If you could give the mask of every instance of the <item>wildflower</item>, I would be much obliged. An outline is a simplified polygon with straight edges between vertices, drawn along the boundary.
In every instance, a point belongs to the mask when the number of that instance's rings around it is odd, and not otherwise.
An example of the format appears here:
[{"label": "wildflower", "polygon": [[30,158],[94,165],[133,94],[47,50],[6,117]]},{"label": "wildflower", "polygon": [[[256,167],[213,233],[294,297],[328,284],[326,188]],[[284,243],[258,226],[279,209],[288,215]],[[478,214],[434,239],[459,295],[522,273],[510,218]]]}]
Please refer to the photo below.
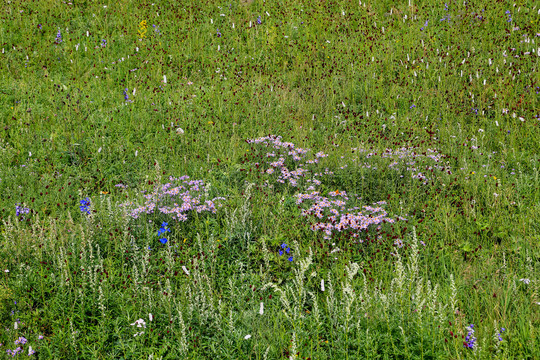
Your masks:
[{"label": "wildflower", "polygon": [[40,340],[44,339],[43,335],[39,335],[38,338]]},{"label": "wildflower", "polygon": [[283,252],[280,248],[279,253],[279,255],[282,256],[283,254]]},{"label": "wildflower", "polygon": [[153,316],[150,312],[149,315],[149,319],[151,323],[153,320]]},{"label": "wildflower", "polygon": [[18,217],[23,214],[28,214],[30,211],[30,209],[23,206],[22,205],[24,204],[16,204],[16,216]]},{"label": "wildflower", "polygon": [[35,352],[30,345],[28,351],[28,356],[29,356],[35,353]]},{"label": "wildflower", "polygon": [[89,206],[90,208],[90,204],[91,206],[90,200],[88,197],[80,201],[80,211],[87,214],[90,214]]},{"label": "wildflower", "polygon": [[257,24],[260,24],[258,25],[262,24],[261,16],[259,15],[257,19]]},{"label": "wildflower", "polygon": [[125,88],[124,93],[123,91],[124,97],[124,99],[127,101],[129,101],[128,88]]},{"label": "wildflower", "polygon": [[146,328],[146,323],[143,319],[139,319],[134,322],[135,323],[129,324],[132,326],[136,325],[136,326],[140,328],[141,327]]},{"label": "wildflower", "polygon": [[264,304],[262,301],[260,304],[259,314],[262,315],[264,314]]},{"label": "wildflower", "polygon": [[62,37],[60,29],[59,29],[57,34],[55,42],[57,43],[55,44],[60,44],[62,41]]},{"label": "wildflower", "polygon": [[293,256],[290,256],[288,259],[288,261],[292,262],[293,260]]},{"label": "wildflower", "polygon": [[474,349],[475,347],[475,343],[477,339],[474,335],[475,331],[474,328],[474,324],[469,324],[471,325],[466,328],[468,331],[468,333],[463,344],[465,348]]},{"label": "wildflower", "polygon": [[[169,223],[163,222],[161,226],[161,227],[158,232],[158,236],[166,232],[170,232],[171,231],[170,228],[167,227]],[[158,240],[163,244],[164,244],[168,241],[167,240],[166,238],[162,238]]]},{"label": "wildflower", "polygon": [[19,337],[16,341],[15,339],[15,344],[22,344],[24,345],[27,341],[27,339],[23,337]]},{"label": "wildflower", "polygon": [[102,44],[101,45],[103,48],[106,47],[107,43],[106,39],[102,39]]},{"label": "wildflower", "polygon": [[218,28],[217,30],[217,37],[221,37],[222,35],[219,30]]},{"label": "wildflower", "polygon": [[247,340],[251,338],[251,335],[249,334],[245,336],[244,339]]},{"label": "wildflower", "polygon": [[186,274],[187,275],[189,276],[190,274],[188,270],[185,266],[182,266],[182,269]]},{"label": "wildflower", "polygon": [[180,135],[184,134],[184,130],[181,128],[177,128],[176,131],[176,133]]},{"label": "wildflower", "polygon": [[530,283],[530,279],[525,278],[518,280],[521,281],[527,285]]},{"label": "wildflower", "polygon": [[429,20],[426,20],[426,21],[423,27],[420,28],[421,31],[423,31],[425,27],[427,27]]},{"label": "wildflower", "polygon": [[410,107],[410,109],[415,108],[416,108],[416,105],[414,104],[413,103]]},{"label": "wildflower", "polygon": [[324,292],[325,290],[324,279],[321,279],[321,291]]},{"label": "wildflower", "polygon": [[42,24],[38,24],[37,26],[39,30],[40,29],[41,31],[42,27]]}]

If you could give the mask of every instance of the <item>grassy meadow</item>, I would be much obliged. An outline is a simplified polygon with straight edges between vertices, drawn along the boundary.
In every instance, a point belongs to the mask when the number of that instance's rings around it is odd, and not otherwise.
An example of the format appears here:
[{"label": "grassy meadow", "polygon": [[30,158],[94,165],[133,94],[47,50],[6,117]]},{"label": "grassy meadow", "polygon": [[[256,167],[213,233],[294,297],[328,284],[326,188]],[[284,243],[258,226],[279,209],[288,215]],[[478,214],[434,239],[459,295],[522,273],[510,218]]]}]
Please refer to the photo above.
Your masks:
[{"label": "grassy meadow", "polygon": [[534,1],[323,1],[307,0],[167,1],[10,1],[0,6],[0,358],[87,359],[540,359],[540,332],[540,5]]}]

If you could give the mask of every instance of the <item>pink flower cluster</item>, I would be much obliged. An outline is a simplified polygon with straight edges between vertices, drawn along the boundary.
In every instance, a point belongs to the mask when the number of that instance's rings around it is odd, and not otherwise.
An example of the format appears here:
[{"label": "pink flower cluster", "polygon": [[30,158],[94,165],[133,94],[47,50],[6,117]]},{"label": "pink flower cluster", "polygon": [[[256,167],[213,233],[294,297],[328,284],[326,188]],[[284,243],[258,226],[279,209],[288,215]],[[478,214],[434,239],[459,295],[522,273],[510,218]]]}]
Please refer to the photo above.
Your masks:
[{"label": "pink flower cluster", "polygon": [[270,174],[277,174],[276,182],[284,184],[287,183],[294,187],[298,187],[298,182],[301,178],[305,178],[310,171],[304,167],[307,164],[317,164],[320,158],[329,156],[322,152],[315,154],[315,159],[307,160],[303,164],[301,161],[305,160],[306,156],[311,150],[297,147],[294,143],[281,141],[281,136],[270,135],[254,139],[248,139],[246,143],[253,144],[260,144],[265,147],[275,149],[270,152],[266,153],[266,158],[271,158],[275,161],[267,162],[268,168],[260,172]]},{"label": "pink flower cluster", "polygon": [[[306,193],[299,193],[295,195],[297,205],[304,204],[308,206],[302,210],[302,216],[313,217],[314,221],[311,226],[312,231],[323,231],[325,239],[330,240],[333,234],[347,232],[354,238],[359,238],[359,233],[375,225],[379,226],[384,222],[392,223],[396,220],[389,217],[387,213],[381,206],[387,203],[383,201],[372,204],[375,206],[350,207],[351,202],[361,199],[348,195],[346,191],[331,191],[324,197],[317,189],[323,183],[318,179],[335,174],[327,168],[324,172],[313,172],[308,169],[309,165],[318,163],[320,159],[329,156],[322,152],[315,153],[313,159],[305,159],[306,155],[310,150],[298,148],[291,142],[282,142],[280,136],[269,135],[264,137],[246,141],[252,144],[258,144],[275,149],[270,153],[266,154],[268,168],[266,170],[262,169],[260,173],[272,174],[277,173],[276,182],[281,183],[287,182],[294,187],[298,187],[298,180],[304,177],[307,186]],[[410,156],[410,152],[393,152],[389,150],[384,153],[384,157],[402,157]],[[377,154],[367,154],[367,158]],[[359,243],[364,240],[358,239]],[[405,220],[399,216],[398,219]],[[294,170],[289,169],[294,166]]]},{"label": "pink flower cluster", "polygon": [[[385,210],[381,207],[363,206],[362,210],[358,207],[346,208],[347,201],[349,198],[345,192],[334,191],[327,194],[332,198],[321,196],[319,192],[315,191],[308,194],[304,194],[300,193],[295,195],[297,204],[310,203],[310,207],[302,211],[302,216],[313,216],[322,221],[317,221],[310,226],[313,231],[323,231],[325,234],[324,239],[330,240],[333,233],[349,231],[354,238],[358,238],[360,231],[366,230],[373,225],[379,225],[385,222],[393,223],[394,219],[390,218]],[[383,205],[387,202],[381,201],[372,205]],[[358,242],[364,242],[360,238]]]},{"label": "pink flower cluster", "polygon": [[156,210],[163,214],[170,215],[178,221],[187,221],[189,212],[194,211],[198,213],[207,212],[216,213],[218,207],[223,206],[215,201],[226,199],[222,197],[217,197],[210,200],[207,197],[208,188],[202,180],[189,180],[189,176],[183,176],[179,178],[169,177],[170,183],[162,184],[155,187],[153,192],[143,195],[146,200],[143,205],[132,207],[132,202],[119,205],[125,207],[130,208],[129,215],[136,220],[142,213],[153,214]]}]

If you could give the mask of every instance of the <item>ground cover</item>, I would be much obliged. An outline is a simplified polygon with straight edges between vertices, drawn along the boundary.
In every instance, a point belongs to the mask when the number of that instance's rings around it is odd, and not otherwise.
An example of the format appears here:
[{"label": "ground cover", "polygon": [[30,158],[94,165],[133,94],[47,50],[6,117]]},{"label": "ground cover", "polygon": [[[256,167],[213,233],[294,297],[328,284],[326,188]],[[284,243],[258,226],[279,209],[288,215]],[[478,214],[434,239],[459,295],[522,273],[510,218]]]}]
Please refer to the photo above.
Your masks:
[{"label": "ground cover", "polygon": [[457,359],[535,359],[540,355],[540,306],[538,269],[540,265],[539,112],[540,9],[535,2],[365,2],[288,0],[224,2],[127,1],[92,3],[10,1],[3,4],[0,19],[0,301],[0,353],[7,358],[19,356],[68,359],[280,359]]}]

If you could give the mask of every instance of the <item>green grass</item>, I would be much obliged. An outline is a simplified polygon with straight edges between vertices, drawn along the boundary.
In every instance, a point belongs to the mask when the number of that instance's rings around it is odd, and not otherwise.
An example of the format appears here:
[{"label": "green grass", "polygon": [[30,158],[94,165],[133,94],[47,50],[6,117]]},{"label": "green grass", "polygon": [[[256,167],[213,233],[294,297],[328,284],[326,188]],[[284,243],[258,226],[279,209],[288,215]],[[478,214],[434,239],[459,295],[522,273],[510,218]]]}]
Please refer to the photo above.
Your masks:
[{"label": "green grass", "polygon": [[[105,4],[13,1],[0,6],[0,271],[0,355],[21,347],[21,357],[32,348],[39,359],[476,359],[536,359],[540,353],[539,327],[540,207],[540,103],[538,5],[533,1],[507,2],[422,2],[277,1],[246,1],[233,2],[119,1]],[[131,211],[147,201],[144,196],[182,184],[181,175],[203,182],[188,195],[202,201],[215,199],[216,211],[186,211],[187,221],[179,221],[157,208],[181,206],[186,200],[161,197],[155,211],[133,218]],[[326,234],[320,227],[337,225],[348,213],[357,215],[359,230],[352,220]],[[469,324],[474,324],[475,348],[463,347]],[[79,208],[84,198],[90,198],[89,214]],[[157,235],[163,221],[171,231]],[[265,137],[267,144],[250,142]]]}]

